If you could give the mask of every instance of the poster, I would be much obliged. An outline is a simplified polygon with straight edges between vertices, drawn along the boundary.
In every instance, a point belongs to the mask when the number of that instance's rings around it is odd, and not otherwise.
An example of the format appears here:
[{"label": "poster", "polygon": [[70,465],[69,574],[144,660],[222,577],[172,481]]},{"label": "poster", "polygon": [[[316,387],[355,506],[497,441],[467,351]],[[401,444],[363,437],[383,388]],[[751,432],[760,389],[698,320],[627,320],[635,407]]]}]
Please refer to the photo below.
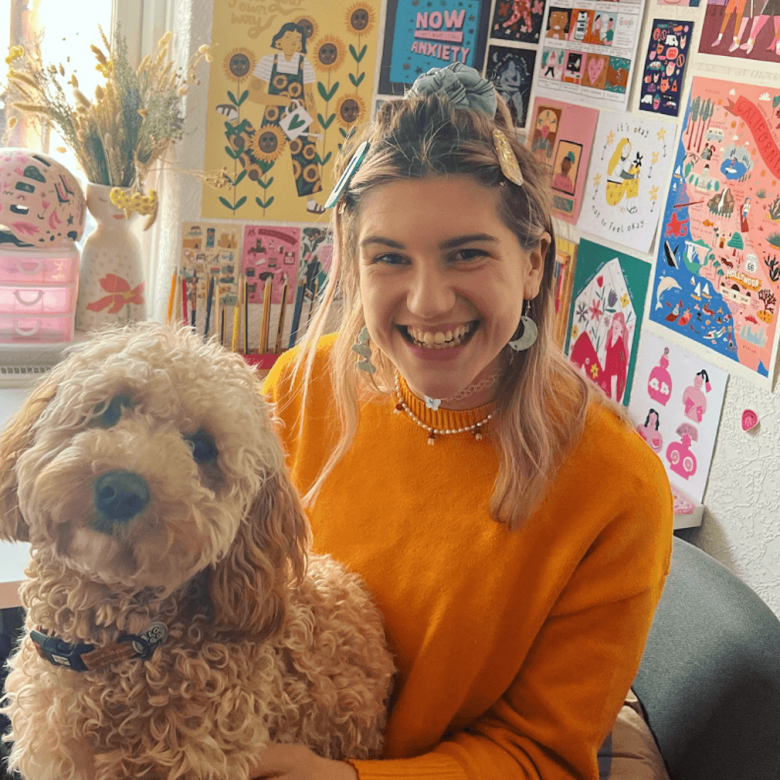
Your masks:
[{"label": "poster", "polygon": [[[197,327],[204,327],[210,281],[214,279],[212,307],[234,306],[237,300],[240,268],[240,251],[242,226],[230,223],[196,221],[183,223],[179,272],[181,279],[186,280],[185,292],[187,301],[188,320]],[[181,294],[174,298],[174,313],[178,320],[181,309]],[[216,317],[209,324],[209,332],[214,332],[217,324]],[[195,311],[195,320],[191,318]]]},{"label": "poster", "polygon": [[535,44],[539,42],[540,33],[542,25],[545,5],[545,0],[497,0],[490,28],[490,37],[494,39],[505,40]]},{"label": "poster", "polygon": [[699,48],[700,53],[720,55],[734,58],[755,60],[776,63],[780,62],[780,1],[772,0],[724,0],[716,3],[710,0],[706,7]]},{"label": "poster", "polygon": [[677,117],[679,113],[685,73],[689,58],[689,50],[693,32],[693,22],[655,19],[652,23],[650,38],[642,76],[639,106],[640,110]]},{"label": "poster", "polygon": [[489,22],[490,0],[439,0],[435,3],[418,0],[388,0],[385,24],[385,36],[379,82],[380,94],[401,96],[419,75],[434,67],[443,67],[456,62],[471,66],[482,73]]},{"label": "poster", "polygon": [[650,317],[653,321],[743,366],[751,377],[770,377],[777,343],[777,300],[780,293],[780,155],[777,111],[780,107],[780,90],[696,77],[693,82],[673,169],[673,177],[663,219]]},{"label": "poster", "polygon": [[642,252],[650,252],[663,202],[662,195],[667,186],[673,153],[675,126],[650,117],[601,112],[594,140],[588,176],[588,187],[582,205],[578,226],[582,230],[618,243],[622,246]]},{"label": "poster", "polygon": [[331,0],[326,4],[296,0],[261,0],[246,5],[253,10],[241,13],[217,3],[212,26],[213,61],[210,72],[206,139],[205,170],[226,170],[226,186],[218,189],[203,187],[202,213],[205,218],[307,222],[324,213],[323,205],[334,181],[332,167],[340,144],[355,125],[368,119],[371,104],[378,39],[380,0]]},{"label": "poster", "polygon": [[598,116],[598,110],[537,97],[534,103],[533,119],[528,132],[528,144],[536,159],[544,165],[550,175],[553,209],[556,215],[574,224],[579,215]]},{"label": "poster", "polygon": [[597,108],[626,109],[644,9],[644,0],[617,0],[608,3],[591,0],[556,0],[548,8],[540,44],[541,54],[535,94],[583,104]]},{"label": "poster", "polygon": [[631,256],[583,239],[578,247],[567,352],[570,361],[613,400],[628,405],[630,398],[641,325],[650,272],[650,265]]},{"label": "poster", "polygon": [[555,343],[563,350],[568,329],[571,301],[576,265],[577,244],[569,240],[556,237],[555,272],[555,313],[553,335]]},{"label": "poster", "polygon": [[486,61],[485,77],[492,82],[509,107],[515,126],[526,127],[536,54],[535,49],[523,49],[490,45]]},{"label": "poster", "polygon": [[264,224],[245,226],[242,259],[242,269],[246,276],[248,301],[252,304],[262,303],[265,283],[270,280],[272,284],[271,303],[276,304],[281,303],[284,286],[287,282],[287,304],[293,303],[295,294],[301,241],[301,228]]},{"label": "poster", "polygon": [[647,331],[643,334],[637,361],[629,412],[638,432],[664,463],[670,482],[697,502],[702,502],[713,454],[729,374],[690,352]]}]

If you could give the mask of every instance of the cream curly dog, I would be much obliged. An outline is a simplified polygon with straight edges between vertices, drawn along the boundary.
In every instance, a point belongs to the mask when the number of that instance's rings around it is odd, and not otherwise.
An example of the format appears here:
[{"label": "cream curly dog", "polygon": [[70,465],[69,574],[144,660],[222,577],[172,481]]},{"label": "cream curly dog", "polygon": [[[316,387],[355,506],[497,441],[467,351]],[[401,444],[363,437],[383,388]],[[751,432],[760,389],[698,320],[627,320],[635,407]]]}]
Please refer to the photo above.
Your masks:
[{"label": "cream curly dog", "polygon": [[268,741],[305,744],[326,757],[376,757],[380,752],[387,696],[393,670],[378,612],[358,580],[325,556],[307,555],[308,530],[254,373],[238,357],[185,331],[147,324],[103,333],[57,366],[7,428],[0,441],[0,539],[30,540],[32,556],[21,597],[27,610],[27,633],[10,664],[6,708],[12,723],[11,764],[28,780],[245,779]]}]

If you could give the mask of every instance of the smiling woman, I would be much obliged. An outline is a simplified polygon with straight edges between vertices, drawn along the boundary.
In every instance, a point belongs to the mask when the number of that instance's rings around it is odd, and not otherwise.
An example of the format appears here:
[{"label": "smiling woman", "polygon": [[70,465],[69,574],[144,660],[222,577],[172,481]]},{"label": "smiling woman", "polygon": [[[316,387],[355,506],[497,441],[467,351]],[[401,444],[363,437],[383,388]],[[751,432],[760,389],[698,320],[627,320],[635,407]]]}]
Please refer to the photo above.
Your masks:
[{"label": "smiling woman", "polygon": [[[666,573],[671,550],[672,504],[663,466],[617,408],[569,366],[551,342],[555,251],[547,179],[530,152],[518,143],[506,105],[474,69],[456,65],[421,76],[404,99],[384,102],[373,125],[347,145],[337,166],[338,184],[326,203],[334,205],[334,259],[323,303],[299,350],[280,357],[265,386],[275,403],[294,481],[308,503],[315,550],[330,553],[363,576],[383,613],[399,672],[385,743],[384,761],[353,761],[350,766],[320,759],[301,747],[275,746],[270,758],[258,761],[257,776],[288,780],[409,778],[597,779],[597,753],[630,687]],[[341,313],[337,334],[323,336],[332,311]]]}]

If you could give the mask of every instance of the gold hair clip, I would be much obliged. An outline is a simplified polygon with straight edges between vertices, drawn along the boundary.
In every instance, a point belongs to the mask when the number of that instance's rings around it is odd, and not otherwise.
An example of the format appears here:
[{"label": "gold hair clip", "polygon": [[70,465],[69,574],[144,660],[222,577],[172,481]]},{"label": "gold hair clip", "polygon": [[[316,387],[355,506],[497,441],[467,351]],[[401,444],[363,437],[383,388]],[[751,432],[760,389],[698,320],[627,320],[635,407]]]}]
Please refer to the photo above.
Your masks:
[{"label": "gold hair clip", "polygon": [[493,136],[494,145],[502,172],[508,180],[519,186],[524,185],[524,179],[516,157],[505,134],[500,129],[494,129],[492,134]]}]

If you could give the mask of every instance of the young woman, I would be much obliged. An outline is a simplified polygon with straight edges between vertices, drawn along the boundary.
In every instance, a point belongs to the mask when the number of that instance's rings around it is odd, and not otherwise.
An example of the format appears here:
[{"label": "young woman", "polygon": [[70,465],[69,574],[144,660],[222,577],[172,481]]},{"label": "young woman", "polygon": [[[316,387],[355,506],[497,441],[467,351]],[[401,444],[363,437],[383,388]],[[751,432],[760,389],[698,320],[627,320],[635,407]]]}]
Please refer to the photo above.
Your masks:
[{"label": "young woman", "polygon": [[[672,500],[662,464],[611,403],[570,367],[552,344],[555,255],[548,186],[539,166],[517,140],[505,105],[474,69],[454,65],[421,76],[405,99],[384,102],[355,158],[346,153],[338,170],[352,172],[337,185],[334,221],[334,265],[321,308],[297,355],[283,355],[265,385],[275,403],[294,481],[307,499],[315,550],[329,553],[362,575],[382,611],[398,669],[382,760],[341,763],[319,758],[301,746],[273,746],[258,758],[256,776],[301,780],[431,779],[598,778],[597,753],[634,678],[671,556]],[[336,310],[341,315],[337,334],[321,337]]]}]

